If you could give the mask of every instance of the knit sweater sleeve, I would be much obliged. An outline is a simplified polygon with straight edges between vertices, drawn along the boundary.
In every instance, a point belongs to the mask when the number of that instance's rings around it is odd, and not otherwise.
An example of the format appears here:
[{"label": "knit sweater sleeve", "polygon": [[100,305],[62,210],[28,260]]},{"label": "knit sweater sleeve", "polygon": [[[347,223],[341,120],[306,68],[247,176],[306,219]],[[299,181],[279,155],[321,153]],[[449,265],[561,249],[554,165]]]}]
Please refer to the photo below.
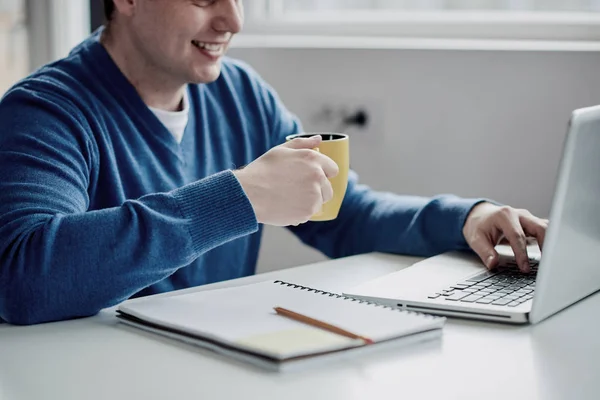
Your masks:
[{"label": "knit sweater sleeve", "polygon": [[256,231],[258,227],[252,208],[239,183],[231,171],[225,171],[169,192],[149,194],[140,198],[128,200],[118,207],[89,211],[88,191],[91,178],[99,166],[90,128],[79,109],[58,96],[42,95],[22,87],[9,92],[0,105],[0,319],[16,324],[30,324],[93,315],[103,308],[117,304],[138,291],[169,276],[205,252],[226,242]]}]

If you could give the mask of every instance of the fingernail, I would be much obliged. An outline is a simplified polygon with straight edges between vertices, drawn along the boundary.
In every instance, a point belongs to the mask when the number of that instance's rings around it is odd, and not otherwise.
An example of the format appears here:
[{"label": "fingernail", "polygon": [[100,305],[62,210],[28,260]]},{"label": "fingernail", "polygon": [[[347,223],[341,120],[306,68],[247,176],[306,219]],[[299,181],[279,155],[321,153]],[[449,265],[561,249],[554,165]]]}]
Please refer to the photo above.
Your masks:
[{"label": "fingernail", "polygon": [[494,255],[492,254],[488,256],[486,260],[486,265],[488,268],[492,268],[491,267],[494,260]]}]

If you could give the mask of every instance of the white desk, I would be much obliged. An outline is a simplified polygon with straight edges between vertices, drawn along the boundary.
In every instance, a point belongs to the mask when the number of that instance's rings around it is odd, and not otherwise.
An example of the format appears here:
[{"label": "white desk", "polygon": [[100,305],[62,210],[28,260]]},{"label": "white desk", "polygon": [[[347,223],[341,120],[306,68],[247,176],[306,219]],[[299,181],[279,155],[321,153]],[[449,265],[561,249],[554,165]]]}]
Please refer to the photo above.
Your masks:
[{"label": "white desk", "polygon": [[[342,399],[346,400],[383,398],[406,399],[424,398],[443,399],[600,399],[600,296],[594,295],[536,326],[511,326],[492,323],[449,319],[441,340],[402,349],[396,352],[357,358],[349,362],[329,364],[311,370],[282,374],[268,372],[214,355],[206,351],[117,324],[113,310],[107,310],[92,318],[27,327],[0,326],[0,400],[189,399]],[[212,288],[276,278],[338,292],[359,283],[400,269],[415,262],[415,258],[371,254],[305,266],[212,285]]]}]

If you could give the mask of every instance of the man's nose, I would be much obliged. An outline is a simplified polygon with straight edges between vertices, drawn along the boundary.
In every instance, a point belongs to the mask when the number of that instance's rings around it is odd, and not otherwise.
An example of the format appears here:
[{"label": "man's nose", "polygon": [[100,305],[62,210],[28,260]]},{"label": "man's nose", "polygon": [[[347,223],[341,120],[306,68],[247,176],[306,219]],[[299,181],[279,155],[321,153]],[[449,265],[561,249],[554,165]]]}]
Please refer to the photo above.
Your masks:
[{"label": "man's nose", "polygon": [[237,33],[241,31],[243,25],[244,17],[243,5],[241,0],[221,0],[217,2],[217,14],[212,27],[217,31],[222,32],[226,32]]}]

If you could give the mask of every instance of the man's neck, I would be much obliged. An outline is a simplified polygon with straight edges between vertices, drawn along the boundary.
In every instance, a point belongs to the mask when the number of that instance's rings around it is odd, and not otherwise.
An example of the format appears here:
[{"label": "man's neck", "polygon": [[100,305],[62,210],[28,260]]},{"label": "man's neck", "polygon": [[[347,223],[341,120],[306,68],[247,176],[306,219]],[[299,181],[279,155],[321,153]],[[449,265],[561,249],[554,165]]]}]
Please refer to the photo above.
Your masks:
[{"label": "man's neck", "polygon": [[185,89],[185,85],[178,84],[171,81],[145,60],[136,47],[131,41],[129,35],[121,34],[116,26],[111,26],[109,30],[108,26],[101,35],[100,42],[105,48],[117,66],[129,81],[135,88],[146,105],[155,108],[170,111],[181,111],[183,95]]}]

